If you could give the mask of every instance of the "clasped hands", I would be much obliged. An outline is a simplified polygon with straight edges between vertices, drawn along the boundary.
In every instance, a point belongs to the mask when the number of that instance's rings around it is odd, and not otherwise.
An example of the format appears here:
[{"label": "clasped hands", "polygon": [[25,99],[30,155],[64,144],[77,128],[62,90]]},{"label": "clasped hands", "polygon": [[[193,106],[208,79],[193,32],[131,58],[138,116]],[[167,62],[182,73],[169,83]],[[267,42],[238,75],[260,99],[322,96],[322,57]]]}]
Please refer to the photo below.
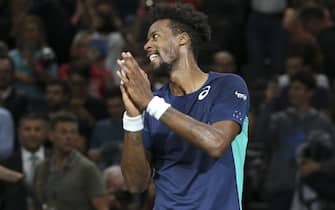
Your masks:
[{"label": "clasped hands", "polygon": [[119,71],[117,71],[117,75],[120,79],[122,81],[120,87],[122,94],[123,101],[128,115],[133,117],[141,114],[147,106],[153,97],[153,94],[151,89],[151,85],[147,75],[141,68],[138,64],[134,57],[132,56],[130,52],[124,52],[120,55],[124,61],[123,63],[119,58],[117,61],[117,63],[124,72],[126,74],[123,74]]}]

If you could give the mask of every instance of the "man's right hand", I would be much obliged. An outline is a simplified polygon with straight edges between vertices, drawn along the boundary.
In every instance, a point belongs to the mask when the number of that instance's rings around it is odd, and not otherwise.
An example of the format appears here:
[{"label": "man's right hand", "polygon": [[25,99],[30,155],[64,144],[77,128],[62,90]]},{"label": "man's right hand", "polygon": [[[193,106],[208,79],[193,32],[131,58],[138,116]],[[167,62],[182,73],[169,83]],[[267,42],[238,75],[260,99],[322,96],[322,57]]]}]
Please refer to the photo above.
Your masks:
[{"label": "man's right hand", "polygon": [[120,87],[122,95],[123,102],[126,110],[129,117],[134,117],[140,115],[141,115],[141,113],[140,111],[135,105],[129,96],[129,95],[126,90],[124,86],[122,84]]}]

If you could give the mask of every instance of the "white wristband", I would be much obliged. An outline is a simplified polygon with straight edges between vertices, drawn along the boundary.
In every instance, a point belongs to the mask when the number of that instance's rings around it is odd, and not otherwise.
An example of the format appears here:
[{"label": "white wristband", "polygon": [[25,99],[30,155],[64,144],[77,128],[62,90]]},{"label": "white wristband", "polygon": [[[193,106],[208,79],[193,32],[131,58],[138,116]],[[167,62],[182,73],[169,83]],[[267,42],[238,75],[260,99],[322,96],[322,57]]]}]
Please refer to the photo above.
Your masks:
[{"label": "white wristband", "polygon": [[128,131],[133,132],[141,131],[144,127],[144,122],[143,115],[139,115],[135,117],[131,117],[127,115],[127,112],[124,112],[123,119],[123,126],[124,130]]},{"label": "white wristband", "polygon": [[171,105],[167,103],[166,103],[164,99],[157,96],[154,96],[152,100],[151,100],[147,106],[146,111],[152,116],[156,119],[159,120],[160,118],[164,113]]}]

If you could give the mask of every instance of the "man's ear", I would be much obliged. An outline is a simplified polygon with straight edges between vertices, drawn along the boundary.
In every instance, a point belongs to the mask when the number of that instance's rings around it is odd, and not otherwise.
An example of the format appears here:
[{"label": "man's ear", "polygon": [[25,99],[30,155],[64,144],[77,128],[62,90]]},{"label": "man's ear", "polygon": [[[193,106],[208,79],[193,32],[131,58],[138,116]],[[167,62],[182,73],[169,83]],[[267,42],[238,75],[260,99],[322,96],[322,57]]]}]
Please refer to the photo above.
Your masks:
[{"label": "man's ear", "polygon": [[181,46],[189,44],[191,40],[189,35],[185,32],[184,32],[178,35],[179,46],[180,44]]}]

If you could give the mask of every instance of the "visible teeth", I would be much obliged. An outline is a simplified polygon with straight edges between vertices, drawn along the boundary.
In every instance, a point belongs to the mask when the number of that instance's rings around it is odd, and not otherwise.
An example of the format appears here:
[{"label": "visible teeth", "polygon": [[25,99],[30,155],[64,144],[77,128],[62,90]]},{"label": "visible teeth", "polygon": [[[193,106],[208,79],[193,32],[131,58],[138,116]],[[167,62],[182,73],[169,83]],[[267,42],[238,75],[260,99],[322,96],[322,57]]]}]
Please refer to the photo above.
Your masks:
[{"label": "visible teeth", "polygon": [[151,54],[149,58],[150,60],[151,61],[152,61],[158,57],[158,55],[156,54],[152,54],[152,56]]}]

